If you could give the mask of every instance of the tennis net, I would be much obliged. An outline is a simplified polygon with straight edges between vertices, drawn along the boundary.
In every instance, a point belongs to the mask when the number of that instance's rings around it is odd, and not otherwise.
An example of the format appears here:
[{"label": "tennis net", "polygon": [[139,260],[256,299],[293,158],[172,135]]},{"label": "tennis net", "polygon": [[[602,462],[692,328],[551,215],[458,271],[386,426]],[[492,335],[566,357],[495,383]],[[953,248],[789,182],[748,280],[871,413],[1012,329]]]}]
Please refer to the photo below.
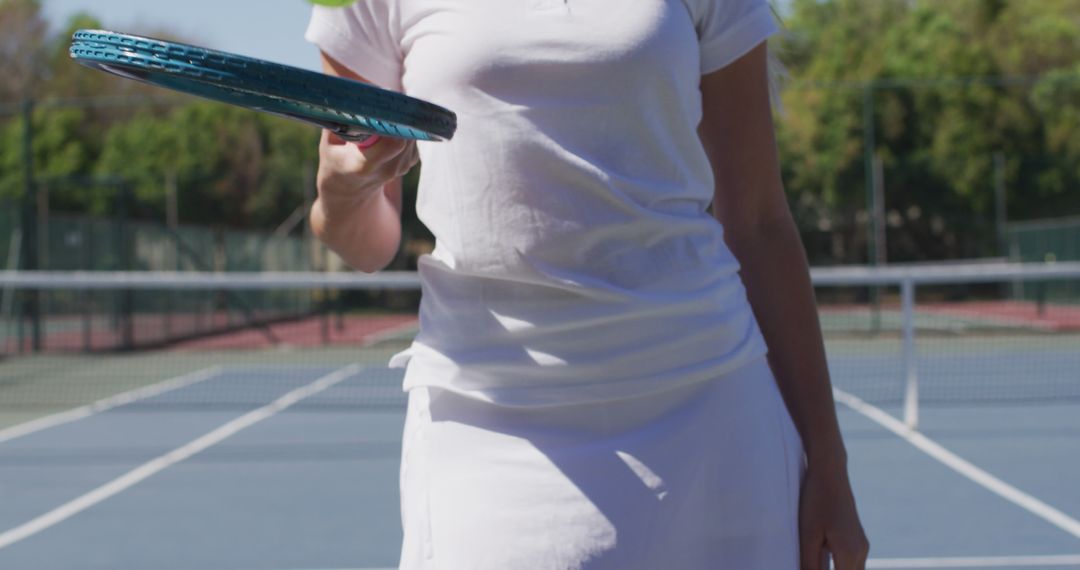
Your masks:
[{"label": "tennis net", "polygon": [[875,405],[900,405],[907,424],[917,426],[919,406],[988,403],[1033,403],[1080,399],[1080,262],[1037,264],[960,264],[875,268],[842,268],[814,270],[813,275],[834,387]]},{"label": "tennis net", "polygon": [[[227,273],[0,272],[5,302],[0,328],[0,414],[29,416],[98,402],[127,409],[260,406],[338,366],[361,363],[356,377],[303,403],[306,408],[400,408],[405,402],[400,389],[401,371],[386,368],[390,355],[407,346],[416,330],[419,280],[415,274]],[[1080,398],[1080,263],[997,264],[815,269],[813,275],[834,387],[869,402],[900,408],[914,426],[919,405],[952,405],[985,402],[1051,402]]]}]

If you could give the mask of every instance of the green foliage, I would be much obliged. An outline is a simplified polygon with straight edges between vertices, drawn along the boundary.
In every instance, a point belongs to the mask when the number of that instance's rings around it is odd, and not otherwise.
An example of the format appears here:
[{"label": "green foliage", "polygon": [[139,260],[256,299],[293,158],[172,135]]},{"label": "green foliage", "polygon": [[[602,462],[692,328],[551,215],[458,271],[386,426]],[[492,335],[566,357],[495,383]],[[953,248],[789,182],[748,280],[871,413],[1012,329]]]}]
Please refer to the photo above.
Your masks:
[{"label": "green foliage", "polygon": [[85,69],[71,61],[68,51],[71,35],[78,29],[97,29],[102,27],[101,22],[88,14],[80,13],[70,18],[64,29],[51,39],[48,48],[48,67],[49,75],[47,83],[47,90],[50,95],[56,97],[78,97],[93,94],[107,95],[125,87],[105,74],[97,73],[87,73]]},{"label": "green foliage", "polygon": [[[19,112],[22,97],[31,88],[37,102],[33,116],[33,169],[38,186],[48,188],[50,210],[108,216],[116,205],[116,194],[121,184],[132,191],[131,213],[137,218],[164,221],[168,180],[176,181],[180,222],[272,230],[304,203],[305,187],[310,187],[317,158],[317,130],[295,122],[242,109],[171,96],[163,90],[89,70],[72,62],[67,54],[71,35],[78,28],[99,28],[102,24],[89,14],[76,14],[57,34],[46,36],[38,0],[0,0],[0,30],[8,32],[0,42],[5,58],[5,74],[0,77],[0,198],[21,199],[25,191],[24,122]],[[156,37],[172,37],[167,31],[154,31]]]},{"label": "green foliage", "polygon": [[[1080,214],[1080,62],[1080,0],[790,0],[784,11],[786,33],[772,46],[789,71],[778,128],[783,172],[792,203],[815,262],[861,262],[866,258],[866,102],[872,108],[873,151],[884,163],[891,261],[997,254],[993,240],[994,155],[1004,155],[1010,219]],[[73,29],[101,26],[91,15],[79,14],[54,35],[47,35],[38,0],[0,0],[0,50],[6,72],[0,76],[0,199],[23,193],[23,127],[18,104],[27,93],[39,101],[82,101],[78,106],[39,104],[33,116],[35,175],[49,185],[50,204],[58,210],[105,214],[114,206],[115,180],[122,178],[134,194],[136,216],[163,221],[168,181],[176,182],[181,222],[273,230],[303,204],[317,160],[317,132],[293,122],[240,109],[176,98],[163,101],[164,91],[82,68],[69,60],[66,49]],[[416,173],[406,179],[405,237],[430,238],[413,213]]]},{"label": "green foliage", "polygon": [[1080,1],[954,0],[947,2],[928,0],[794,0],[785,25],[790,32],[775,45],[791,73],[778,132],[786,184],[804,229],[827,228],[841,239],[832,239],[830,260],[851,262],[865,260],[866,208],[865,112],[869,101],[872,110],[873,152],[883,159],[889,224],[890,259],[901,260],[998,254],[993,243],[994,154],[1006,156],[1009,217],[1018,219],[1080,212],[1080,145],[1075,135],[1080,115],[1080,21]]},{"label": "green foliage", "polygon": [[115,126],[106,133],[104,149],[97,163],[98,174],[122,177],[132,183],[135,197],[149,210],[164,215],[166,179],[173,176],[178,184],[180,218],[200,223],[221,223],[236,227],[272,227],[286,218],[303,200],[303,188],[317,154],[317,139],[314,129],[288,121],[233,107],[199,102],[180,107],[163,116],[142,114]]},{"label": "green foliage", "polygon": [[0,200],[9,199],[16,199],[22,196],[23,190],[23,176],[22,127],[21,121],[14,119],[8,119],[0,128]]},{"label": "green foliage", "polygon": [[[93,158],[90,148],[78,134],[84,119],[84,111],[76,109],[46,110],[36,110],[33,114],[33,130],[32,149],[35,177],[42,182],[79,175],[92,168]],[[24,191],[24,125],[21,119],[13,119],[6,122],[0,132],[0,198],[20,198]]]}]

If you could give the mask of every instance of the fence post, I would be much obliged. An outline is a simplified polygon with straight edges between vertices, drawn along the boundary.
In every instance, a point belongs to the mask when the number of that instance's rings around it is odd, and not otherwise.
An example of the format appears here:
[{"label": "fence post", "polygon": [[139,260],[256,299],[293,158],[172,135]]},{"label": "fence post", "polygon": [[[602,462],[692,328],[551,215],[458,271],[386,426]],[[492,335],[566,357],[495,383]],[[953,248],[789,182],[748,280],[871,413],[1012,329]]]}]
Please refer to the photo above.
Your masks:
[{"label": "fence post", "polygon": [[908,276],[901,283],[903,347],[903,366],[905,387],[904,404],[904,422],[910,429],[918,429],[918,400],[919,396],[918,385],[918,376],[916,362],[915,331],[915,282]]},{"label": "fence post", "polygon": [[[38,219],[35,177],[33,158],[33,118],[34,102],[28,99],[22,103],[24,191],[22,207],[22,252],[23,270],[38,270],[37,223]],[[29,290],[24,292],[22,315],[19,320],[19,343],[21,351],[24,342],[22,323],[24,318],[29,320],[31,348],[33,352],[41,352],[42,342],[40,295],[39,291]]]},{"label": "fence post", "polygon": [[[91,220],[81,219],[78,223],[80,227],[80,231],[84,237],[81,243],[82,253],[80,262],[83,269],[95,270],[100,268],[96,265],[96,257],[95,225]],[[82,304],[83,318],[83,342],[84,350],[88,352],[92,350],[94,345],[93,341],[94,331],[93,314],[94,304],[103,297],[88,290],[84,289],[84,300]]]},{"label": "fence post", "polygon": [[[12,325],[17,321],[15,338],[11,339],[21,343],[21,320],[17,318],[17,314],[14,309],[17,291],[14,287],[4,287],[0,299],[0,319],[3,319],[3,338],[0,342],[0,353],[10,349],[13,355],[22,351],[22,346],[7,348],[12,329]],[[8,255],[6,259],[6,270],[11,271],[18,270],[20,263],[22,229],[16,226],[10,239]]]},{"label": "fence post", "polygon": [[1006,171],[1006,163],[1004,154],[996,151],[993,155],[994,172],[995,220],[996,237],[998,248],[998,256],[1009,257],[1009,250],[1007,236],[1007,226]]},{"label": "fence post", "polygon": [[[883,159],[875,152],[873,159],[872,182],[872,199],[869,206],[869,210],[873,239],[873,259],[872,263],[875,267],[885,265],[887,261],[885,189]],[[881,286],[874,286],[871,291],[872,295],[872,327],[875,334],[880,332],[882,327],[881,318],[882,290]]]},{"label": "fence post", "polygon": [[[130,226],[130,206],[131,194],[126,181],[120,181],[116,183],[115,206],[114,244],[117,249],[119,270],[124,271],[130,271],[134,269],[133,262],[134,245],[132,241],[134,233]],[[129,350],[135,348],[135,306],[134,291],[126,290],[120,292],[119,304],[117,313],[120,338],[120,349]]]}]

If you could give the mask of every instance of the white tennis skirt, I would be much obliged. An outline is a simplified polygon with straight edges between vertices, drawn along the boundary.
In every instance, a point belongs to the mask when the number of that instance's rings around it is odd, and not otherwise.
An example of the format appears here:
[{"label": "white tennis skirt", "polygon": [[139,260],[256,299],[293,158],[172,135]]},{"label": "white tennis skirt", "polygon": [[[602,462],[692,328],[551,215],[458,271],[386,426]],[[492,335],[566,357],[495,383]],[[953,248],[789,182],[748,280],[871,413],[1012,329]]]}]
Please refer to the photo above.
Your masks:
[{"label": "white tennis skirt", "polygon": [[797,517],[799,489],[805,471],[802,444],[764,358],[712,381],[637,399],[540,409],[504,408],[434,388],[411,390],[405,430],[401,482],[404,540],[400,568],[404,570],[683,569],[796,570],[799,566]]}]

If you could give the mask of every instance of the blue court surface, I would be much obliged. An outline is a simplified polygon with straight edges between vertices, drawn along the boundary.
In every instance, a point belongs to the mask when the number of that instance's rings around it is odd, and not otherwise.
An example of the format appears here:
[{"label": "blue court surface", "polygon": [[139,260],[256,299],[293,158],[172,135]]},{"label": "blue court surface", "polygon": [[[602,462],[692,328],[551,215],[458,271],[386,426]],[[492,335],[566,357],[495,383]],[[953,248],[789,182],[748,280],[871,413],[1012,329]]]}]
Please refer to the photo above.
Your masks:
[{"label": "blue court surface", "polygon": [[[97,405],[76,406],[9,421],[0,436],[0,569],[275,569],[388,568],[396,565],[401,537],[398,510],[397,471],[404,410],[396,386],[401,376],[376,364],[293,366],[271,363],[202,363],[97,400]],[[918,432],[903,427],[897,402],[870,403],[842,390],[850,374],[867,374],[874,356],[847,354],[841,347],[831,352],[838,393],[838,410],[849,450],[851,475],[872,548],[870,568],[1080,568],[1080,400],[1073,398],[929,403],[921,408]],[[923,362],[929,387],[942,357],[931,354]],[[1058,359],[1073,359],[1075,350],[1066,347],[1046,354]],[[1072,368],[1060,382],[1079,382],[1080,368]],[[957,361],[971,374],[971,355],[960,354]],[[256,398],[240,397],[257,389],[268,392]]]}]

